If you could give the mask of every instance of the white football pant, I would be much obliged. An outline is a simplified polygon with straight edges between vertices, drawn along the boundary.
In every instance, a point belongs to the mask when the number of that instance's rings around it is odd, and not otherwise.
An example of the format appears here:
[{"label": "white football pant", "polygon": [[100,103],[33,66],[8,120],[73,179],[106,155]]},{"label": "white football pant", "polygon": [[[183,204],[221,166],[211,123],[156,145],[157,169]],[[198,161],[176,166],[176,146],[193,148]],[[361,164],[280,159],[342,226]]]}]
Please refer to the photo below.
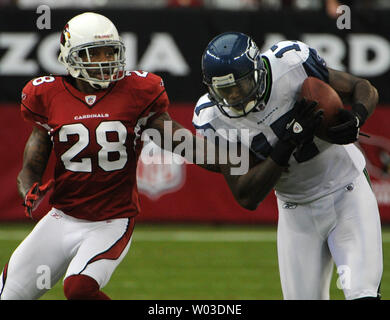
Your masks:
[{"label": "white football pant", "polygon": [[304,204],[288,203],[278,200],[279,216],[277,241],[279,266],[281,282],[284,299],[330,299],[329,290],[334,264],[336,265],[339,276],[337,280],[337,287],[343,290],[346,299],[353,299],[365,297],[376,297],[379,289],[383,267],[381,228],[379,212],[377,202],[373,192],[363,172],[355,181],[335,192],[312,202]]},{"label": "white football pant", "polygon": [[65,274],[64,279],[72,275],[82,274],[87,275],[96,280],[101,288],[106,285],[115,269],[125,256],[130,247],[135,218],[124,218],[99,221],[90,221],[79,219],[66,215],[61,211],[54,208],[39,221],[32,231],[14,251],[0,278],[0,299],[5,300],[37,299],[53,286]]}]

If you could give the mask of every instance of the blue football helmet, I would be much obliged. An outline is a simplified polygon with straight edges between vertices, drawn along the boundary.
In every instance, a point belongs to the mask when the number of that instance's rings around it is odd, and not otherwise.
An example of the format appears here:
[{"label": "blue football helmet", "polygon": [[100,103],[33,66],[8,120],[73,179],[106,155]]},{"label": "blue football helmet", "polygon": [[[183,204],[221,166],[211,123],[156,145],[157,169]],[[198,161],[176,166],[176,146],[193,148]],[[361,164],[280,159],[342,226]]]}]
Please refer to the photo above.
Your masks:
[{"label": "blue football helmet", "polygon": [[219,35],[210,41],[206,48],[202,57],[202,62],[203,82],[208,86],[209,92],[209,97],[224,115],[233,118],[243,117],[262,104],[266,85],[266,70],[258,48],[252,38],[242,33],[236,32],[228,32]]}]

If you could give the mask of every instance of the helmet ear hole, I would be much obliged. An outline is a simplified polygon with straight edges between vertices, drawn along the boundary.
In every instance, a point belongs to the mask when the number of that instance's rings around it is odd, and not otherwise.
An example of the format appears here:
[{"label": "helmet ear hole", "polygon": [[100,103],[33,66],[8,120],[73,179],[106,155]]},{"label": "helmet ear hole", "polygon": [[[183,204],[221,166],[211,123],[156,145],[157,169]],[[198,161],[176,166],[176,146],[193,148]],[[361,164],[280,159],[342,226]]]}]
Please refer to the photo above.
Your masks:
[{"label": "helmet ear hole", "polygon": [[65,63],[64,59],[61,53],[60,53],[58,57],[58,61],[63,64]]}]

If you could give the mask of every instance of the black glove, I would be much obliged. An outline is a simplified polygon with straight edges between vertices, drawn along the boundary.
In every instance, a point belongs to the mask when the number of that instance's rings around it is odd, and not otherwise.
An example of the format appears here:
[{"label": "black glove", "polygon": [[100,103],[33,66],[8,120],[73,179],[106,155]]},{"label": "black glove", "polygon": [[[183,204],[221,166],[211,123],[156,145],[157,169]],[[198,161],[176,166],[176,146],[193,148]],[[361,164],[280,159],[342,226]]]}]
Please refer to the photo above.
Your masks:
[{"label": "black glove", "polygon": [[360,128],[364,123],[368,116],[368,111],[362,104],[358,103],[353,105],[351,111],[344,109],[340,109],[338,116],[341,123],[328,129],[327,134],[331,142],[337,144],[346,144],[353,143],[357,141],[359,136]]},{"label": "black glove", "polygon": [[295,103],[293,110],[292,117],[291,121],[287,124],[285,133],[281,140],[288,141],[297,147],[302,145],[313,140],[315,130],[321,122],[323,117],[323,110],[314,111],[318,103],[314,101],[309,101],[302,99]]},{"label": "black glove", "polygon": [[295,148],[302,146],[304,144],[312,141],[314,136],[314,132],[317,126],[321,123],[323,116],[323,111],[321,110],[316,111],[314,110],[317,105],[317,103],[313,101],[308,101],[303,99],[296,102],[292,110],[292,118],[287,124],[285,133],[275,146],[270,156],[279,166],[287,166],[290,157]]}]

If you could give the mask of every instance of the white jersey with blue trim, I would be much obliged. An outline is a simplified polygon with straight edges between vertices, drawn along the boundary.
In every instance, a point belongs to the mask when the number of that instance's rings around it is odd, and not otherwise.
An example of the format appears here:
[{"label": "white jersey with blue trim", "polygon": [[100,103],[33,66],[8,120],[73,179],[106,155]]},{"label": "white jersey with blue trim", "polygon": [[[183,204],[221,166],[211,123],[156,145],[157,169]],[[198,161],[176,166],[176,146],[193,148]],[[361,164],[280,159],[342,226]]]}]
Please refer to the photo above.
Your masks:
[{"label": "white jersey with blue trim", "polygon": [[[283,133],[289,118],[291,110],[299,96],[303,81],[310,76],[314,76],[328,83],[328,72],[324,61],[315,50],[298,41],[282,41],[273,46],[262,55],[267,71],[267,87],[265,95],[265,106],[252,111],[247,116],[238,118],[230,118],[224,115],[220,111],[210,100],[207,94],[202,96],[198,101],[194,110],[193,123],[196,129],[211,129],[215,130],[224,129],[218,133],[226,139],[233,141],[237,139],[243,143],[260,159],[268,157],[276,143]],[[306,145],[301,152],[295,151],[289,161],[289,168],[282,175],[275,187],[277,197],[283,201],[303,203],[312,201],[346,186],[363,171],[365,164],[364,156],[354,144],[344,145],[331,144],[315,137],[313,143]],[[249,129],[249,139],[240,139],[240,129]],[[223,136],[229,129],[237,129],[237,136]],[[197,131],[202,134],[202,130]]]}]

